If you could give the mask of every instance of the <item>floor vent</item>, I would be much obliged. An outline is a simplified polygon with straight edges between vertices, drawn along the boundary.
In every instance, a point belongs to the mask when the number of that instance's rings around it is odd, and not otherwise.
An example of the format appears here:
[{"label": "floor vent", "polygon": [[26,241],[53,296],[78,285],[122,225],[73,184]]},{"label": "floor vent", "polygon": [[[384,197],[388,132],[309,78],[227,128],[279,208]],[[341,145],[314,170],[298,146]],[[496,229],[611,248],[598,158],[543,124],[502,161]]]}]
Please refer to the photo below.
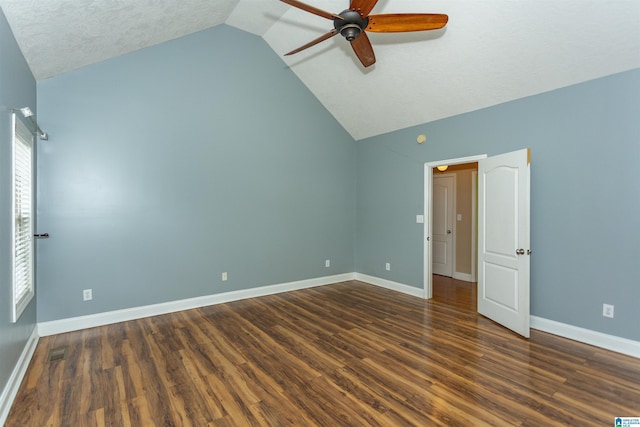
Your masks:
[{"label": "floor vent", "polygon": [[66,356],[67,347],[58,347],[60,348],[55,348],[51,350],[50,351],[47,360],[48,363],[56,362],[57,361],[64,360]]}]

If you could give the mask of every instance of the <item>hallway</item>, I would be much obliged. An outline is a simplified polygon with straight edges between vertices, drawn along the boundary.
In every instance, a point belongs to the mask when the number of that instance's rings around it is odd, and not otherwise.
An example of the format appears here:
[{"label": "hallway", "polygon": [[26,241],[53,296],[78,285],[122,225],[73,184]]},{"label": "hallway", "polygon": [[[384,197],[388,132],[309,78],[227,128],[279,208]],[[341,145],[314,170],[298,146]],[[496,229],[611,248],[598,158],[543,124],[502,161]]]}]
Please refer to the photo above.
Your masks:
[{"label": "hallway", "polygon": [[477,283],[463,281],[435,274],[433,276],[432,288],[433,292],[432,296],[433,300],[457,307],[463,309],[473,311],[477,311]]}]

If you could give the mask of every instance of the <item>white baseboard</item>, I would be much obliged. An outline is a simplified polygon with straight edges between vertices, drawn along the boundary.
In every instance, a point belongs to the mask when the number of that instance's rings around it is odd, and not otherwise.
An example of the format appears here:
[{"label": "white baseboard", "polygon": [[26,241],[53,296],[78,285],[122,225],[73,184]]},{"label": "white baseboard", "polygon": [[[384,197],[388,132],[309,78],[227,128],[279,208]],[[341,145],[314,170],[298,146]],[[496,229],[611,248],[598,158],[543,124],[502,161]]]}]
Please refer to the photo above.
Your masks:
[{"label": "white baseboard", "polygon": [[[241,290],[163,303],[53,321],[38,323],[37,334],[41,336],[45,336],[62,333],[163,314],[227,302],[320,286],[351,280],[357,280],[388,289],[421,298],[425,298],[424,289],[415,287],[392,281],[359,273],[347,273],[337,275]],[[640,357],[640,342],[630,340],[585,329],[537,317],[531,315],[531,328],[636,357]],[[33,346],[31,353],[35,348],[37,339],[26,347]],[[28,363],[27,359],[24,369]]]},{"label": "white baseboard", "polygon": [[631,340],[594,331],[534,316],[530,316],[530,323],[531,328],[595,346],[616,352],[640,358],[640,342]]},{"label": "white baseboard", "polygon": [[[535,316],[530,316],[530,327],[534,329],[553,334],[559,336],[599,347],[605,349],[639,358],[640,358],[640,342],[598,332],[562,323]],[[357,280],[417,297],[424,298],[424,290],[422,289],[395,282],[380,278],[359,273],[355,273],[355,280]]]},{"label": "white baseboard", "polygon": [[389,280],[367,275],[359,273],[355,273],[355,280],[357,280],[371,284],[388,289],[396,291],[421,298],[424,298],[425,294],[424,289],[411,286]]},{"label": "white baseboard", "polygon": [[[254,288],[158,304],[47,322],[39,323],[30,336],[0,397],[0,425],[4,424],[35,350],[40,336],[45,336],[130,320],[233,301],[326,285],[351,280],[357,280],[424,299],[424,289],[411,286],[376,277],[358,273],[346,273],[337,275]],[[531,328],[631,356],[640,358],[640,342],[614,336],[550,320],[531,315],[530,322]]]},{"label": "white baseboard", "polygon": [[35,326],[18,360],[0,397],[0,426],[4,425],[5,422],[23,379],[36,348],[39,338],[37,328]]},{"label": "white baseboard", "polygon": [[475,277],[473,275],[465,273],[455,272],[453,274],[453,279],[469,282],[473,282],[472,283],[477,281]]},{"label": "white baseboard", "polygon": [[206,306],[291,291],[331,284],[355,279],[355,272],[279,284],[222,293],[144,306],[64,319],[38,323],[38,335],[46,336],[116,323]]}]

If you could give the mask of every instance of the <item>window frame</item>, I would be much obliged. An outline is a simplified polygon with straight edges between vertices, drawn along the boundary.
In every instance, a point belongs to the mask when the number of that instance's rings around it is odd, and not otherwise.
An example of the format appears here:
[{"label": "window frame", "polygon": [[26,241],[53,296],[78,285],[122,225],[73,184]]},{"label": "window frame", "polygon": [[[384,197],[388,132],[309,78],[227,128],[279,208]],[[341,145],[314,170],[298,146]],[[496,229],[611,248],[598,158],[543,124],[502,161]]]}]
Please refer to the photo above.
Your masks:
[{"label": "window frame", "polygon": [[[34,235],[34,223],[35,219],[34,202],[34,139],[33,134],[15,112],[12,118],[12,167],[11,172],[12,182],[11,186],[12,208],[11,243],[12,287],[12,322],[16,323],[35,295]],[[23,210],[18,214],[19,205],[28,207],[27,218],[27,229],[22,231],[21,237],[17,234],[19,230],[18,220],[23,216]],[[26,149],[28,158],[27,167],[20,168],[20,165],[25,163],[24,158],[18,151]],[[17,188],[19,184],[18,176],[25,176],[26,173],[29,181],[26,186],[21,185]],[[18,248],[26,244],[26,255],[18,258]],[[27,204],[18,202],[18,198],[28,197]]]}]

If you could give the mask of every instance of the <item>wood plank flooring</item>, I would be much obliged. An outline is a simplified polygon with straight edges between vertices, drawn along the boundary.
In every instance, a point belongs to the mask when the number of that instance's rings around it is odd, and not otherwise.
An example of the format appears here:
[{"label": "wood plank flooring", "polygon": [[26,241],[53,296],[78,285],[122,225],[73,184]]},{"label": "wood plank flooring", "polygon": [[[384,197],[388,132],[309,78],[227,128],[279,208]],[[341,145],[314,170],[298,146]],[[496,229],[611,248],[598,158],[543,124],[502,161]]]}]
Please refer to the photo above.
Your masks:
[{"label": "wood plank flooring", "polygon": [[455,306],[463,309],[477,311],[477,283],[463,281],[435,274],[432,277],[432,300]]},{"label": "wood plank flooring", "polygon": [[[616,416],[640,416],[640,360],[533,330],[531,339],[524,340],[474,312],[432,300],[428,301],[354,281],[196,309],[42,338],[7,419],[6,426],[437,426],[610,426]],[[68,347],[66,359],[50,363],[45,362],[51,348]]]}]

